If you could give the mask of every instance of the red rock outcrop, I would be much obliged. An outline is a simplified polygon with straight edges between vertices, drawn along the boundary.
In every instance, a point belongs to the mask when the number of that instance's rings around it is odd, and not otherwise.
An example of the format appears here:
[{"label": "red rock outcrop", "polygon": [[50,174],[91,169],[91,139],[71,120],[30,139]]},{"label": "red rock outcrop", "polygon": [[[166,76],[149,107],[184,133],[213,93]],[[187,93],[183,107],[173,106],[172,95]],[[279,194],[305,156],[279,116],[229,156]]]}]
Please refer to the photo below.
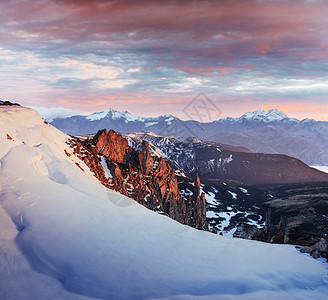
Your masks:
[{"label": "red rock outcrop", "polygon": [[[100,130],[93,138],[83,141],[76,139],[72,139],[71,145],[74,149],[75,154],[85,162],[98,180],[104,185],[109,188],[119,192],[135,200],[146,207],[152,210],[161,212],[182,223],[200,229],[207,230],[206,215],[206,207],[204,193],[201,194],[199,177],[197,176],[194,185],[195,186],[193,195],[186,199],[181,195],[178,186],[178,182],[173,168],[168,164],[164,158],[155,158],[150,155],[148,142],[144,141],[142,145],[142,150],[137,150],[129,146],[128,141],[119,134],[112,130]],[[103,164],[106,164],[110,172],[110,176],[104,171]]]}]

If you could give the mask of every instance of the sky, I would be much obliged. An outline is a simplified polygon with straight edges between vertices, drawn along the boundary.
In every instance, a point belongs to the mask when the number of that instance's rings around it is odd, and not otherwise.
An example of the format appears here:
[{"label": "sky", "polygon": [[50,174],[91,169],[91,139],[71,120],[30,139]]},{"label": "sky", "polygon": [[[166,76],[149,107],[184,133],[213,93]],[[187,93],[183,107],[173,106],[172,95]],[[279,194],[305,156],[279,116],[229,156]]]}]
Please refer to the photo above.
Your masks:
[{"label": "sky", "polygon": [[185,111],[200,92],[216,107],[220,117],[238,117],[248,111],[277,108],[291,117],[328,120],[328,6],[325,0],[307,0],[291,1],[277,0],[169,1],[39,0],[28,1],[16,0],[0,0],[0,99],[18,102],[26,106],[38,107],[55,115],[87,114],[110,108],[144,116],[154,116],[172,114],[184,119],[193,118]]}]

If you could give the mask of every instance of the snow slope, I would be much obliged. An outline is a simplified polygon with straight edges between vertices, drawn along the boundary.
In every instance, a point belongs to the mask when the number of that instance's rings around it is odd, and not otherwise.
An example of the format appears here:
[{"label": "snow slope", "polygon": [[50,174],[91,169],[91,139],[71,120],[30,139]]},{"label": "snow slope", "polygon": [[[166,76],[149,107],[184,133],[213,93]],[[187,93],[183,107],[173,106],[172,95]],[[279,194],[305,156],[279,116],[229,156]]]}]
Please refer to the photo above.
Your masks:
[{"label": "snow slope", "polygon": [[328,173],[328,166],[318,166],[314,165],[316,166],[312,166],[310,167],[315,168],[321,171]]},{"label": "snow slope", "polygon": [[[326,299],[328,294],[328,270],[324,264],[296,251],[294,247],[287,245],[271,245],[253,241],[226,238],[190,228],[149,210],[121,195],[105,188],[91,176],[84,164],[73,156],[68,157],[63,150],[72,153],[65,142],[69,137],[44,122],[35,111],[26,108],[0,107],[0,279],[0,299],[83,299],[87,298],[114,299],[188,299],[192,298],[213,299]],[[125,201],[133,205],[118,205]],[[84,172],[75,165],[77,161]],[[13,139],[8,139],[7,134]]]}]

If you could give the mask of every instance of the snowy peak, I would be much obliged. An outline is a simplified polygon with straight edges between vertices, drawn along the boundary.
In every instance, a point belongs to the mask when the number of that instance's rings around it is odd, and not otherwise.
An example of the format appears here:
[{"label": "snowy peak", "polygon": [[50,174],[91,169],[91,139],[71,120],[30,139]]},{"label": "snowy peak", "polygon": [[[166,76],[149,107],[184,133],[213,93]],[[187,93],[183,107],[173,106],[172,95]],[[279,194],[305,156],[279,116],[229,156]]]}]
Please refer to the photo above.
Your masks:
[{"label": "snowy peak", "polygon": [[284,113],[276,109],[272,109],[267,111],[263,110],[257,110],[253,112],[248,112],[243,115],[238,119],[242,120],[246,120],[259,121],[268,122],[279,121],[289,118]]},{"label": "snowy peak", "polygon": [[113,110],[114,109],[109,109],[105,110],[93,113],[85,117],[89,120],[92,121],[100,120],[105,118],[108,117],[114,120],[117,119],[125,119],[126,122],[141,121],[141,122],[145,121],[146,118],[133,115],[127,111],[122,112]]},{"label": "snowy peak", "polygon": [[145,126],[148,127],[157,124],[162,118],[166,123],[171,124],[174,119],[176,119],[177,118],[171,115],[167,115],[156,117],[143,117],[134,115],[127,111],[117,111],[112,109],[108,109],[106,110],[105,110],[93,113],[85,117],[87,120],[92,121],[98,121],[103,119],[108,118],[112,120],[120,120],[118,119],[124,120],[125,123],[134,122],[146,122]]},{"label": "snowy peak", "polygon": [[122,118],[125,119],[125,122],[133,122],[138,121],[143,122],[148,118],[142,117],[141,117],[133,115],[127,111],[122,112],[118,111],[116,111],[112,110],[112,119],[118,119]]},{"label": "snowy peak", "polygon": [[99,120],[105,118],[111,111],[112,113],[112,109],[108,109],[106,110],[105,110],[93,113],[87,116],[86,115],[86,119],[90,120],[91,121]]}]

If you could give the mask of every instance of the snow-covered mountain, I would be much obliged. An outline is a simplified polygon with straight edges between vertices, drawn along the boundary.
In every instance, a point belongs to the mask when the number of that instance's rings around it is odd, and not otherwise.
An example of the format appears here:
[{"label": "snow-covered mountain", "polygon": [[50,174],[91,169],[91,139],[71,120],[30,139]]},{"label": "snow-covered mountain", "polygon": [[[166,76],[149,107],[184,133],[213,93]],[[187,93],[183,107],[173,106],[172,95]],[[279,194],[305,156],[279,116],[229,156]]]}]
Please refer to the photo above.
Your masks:
[{"label": "snow-covered mountain", "polygon": [[274,108],[268,111],[260,110],[246,113],[238,118],[227,117],[207,123],[201,123],[197,121],[183,121],[173,116],[169,115],[151,118],[135,116],[127,112],[120,112],[111,109],[84,116],[74,116],[66,118],[58,118],[53,120],[51,124],[66,133],[75,135],[79,134],[94,133],[103,128],[116,130],[122,133],[129,133],[139,131],[150,131],[165,136],[169,136],[196,137],[200,139],[213,141],[227,144],[235,146],[243,146],[248,148],[254,152],[267,153],[279,153],[298,158],[299,159],[310,165],[328,165],[328,122],[310,119],[298,120],[294,118],[289,118],[283,113]]},{"label": "snow-covered mountain", "polygon": [[276,109],[272,109],[267,111],[263,110],[259,110],[252,112],[248,112],[238,118],[224,118],[233,122],[239,122],[245,120],[249,121],[268,122],[274,122],[283,120],[288,118],[284,113],[279,111]]},{"label": "snow-covered mountain", "polygon": [[[76,156],[68,145],[70,137],[44,122],[36,112],[27,108],[0,106],[0,229],[0,299],[163,299],[184,299],[188,298],[213,299],[261,299],[265,298],[298,299],[324,299],[328,293],[328,271],[325,264],[297,251],[290,245],[272,245],[254,241],[227,238],[191,228],[149,210],[128,198],[107,189],[97,181],[84,163]],[[129,205],[116,205],[126,201]]]}]

